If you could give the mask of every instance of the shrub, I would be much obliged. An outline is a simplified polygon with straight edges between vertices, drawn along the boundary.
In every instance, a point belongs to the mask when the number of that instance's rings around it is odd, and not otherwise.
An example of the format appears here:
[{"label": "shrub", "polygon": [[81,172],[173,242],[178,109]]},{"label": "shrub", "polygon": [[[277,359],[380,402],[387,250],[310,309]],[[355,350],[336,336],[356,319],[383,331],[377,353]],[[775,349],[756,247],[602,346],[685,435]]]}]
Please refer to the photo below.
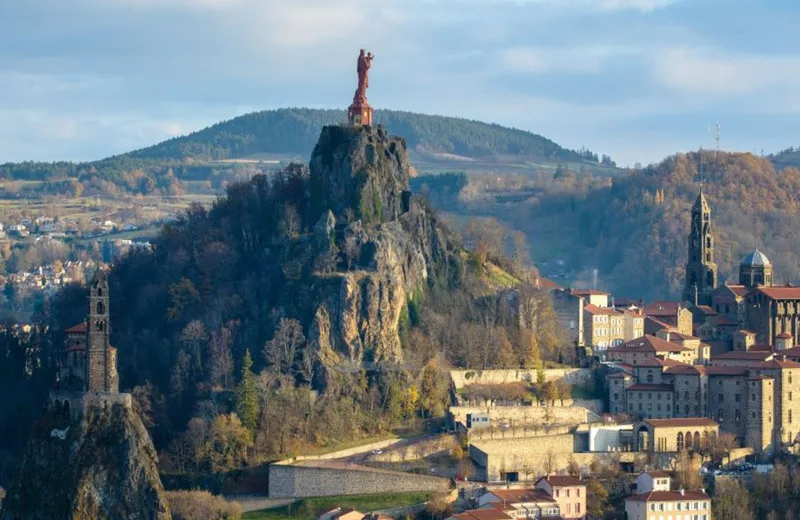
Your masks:
[{"label": "shrub", "polygon": [[167,497],[172,513],[173,520],[239,520],[241,516],[241,509],[238,503],[230,503],[221,497],[213,495],[206,491],[167,491]]}]

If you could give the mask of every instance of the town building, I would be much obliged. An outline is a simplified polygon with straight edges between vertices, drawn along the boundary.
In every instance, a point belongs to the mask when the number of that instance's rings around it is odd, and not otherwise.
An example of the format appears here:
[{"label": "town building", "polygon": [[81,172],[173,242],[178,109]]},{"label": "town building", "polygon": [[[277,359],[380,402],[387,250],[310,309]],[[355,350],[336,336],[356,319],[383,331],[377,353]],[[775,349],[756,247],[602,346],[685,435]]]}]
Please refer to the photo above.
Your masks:
[{"label": "town building", "polygon": [[665,472],[646,472],[637,476],[636,483],[637,493],[625,499],[625,509],[628,520],[711,520],[712,516],[710,498],[704,490],[671,490],[671,477]]},{"label": "town building", "polygon": [[609,403],[611,413],[622,413],[645,420],[681,419],[692,420],[714,420],[722,431],[736,436],[742,445],[766,456],[782,446],[796,442],[800,435],[800,363],[770,351],[747,351],[724,354],[711,359],[711,365],[691,365],[668,359],[650,359],[609,376]]},{"label": "town building", "polygon": [[681,302],[667,301],[655,301],[646,305],[644,309],[644,313],[649,319],[649,324],[645,324],[645,333],[652,334],[663,328],[671,328],[682,334],[693,335],[693,316],[691,310]]},{"label": "town building", "polygon": [[690,364],[695,363],[698,359],[697,351],[692,349],[652,335],[645,335],[606,350],[607,361],[616,361],[632,365],[637,365],[646,361],[657,359],[677,361]]},{"label": "town building", "polygon": [[578,519],[583,518],[586,514],[586,508],[587,490],[586,483],[577,477],[566,475],[549,475],[539,479],[535,484],[535,488],[543,491],[557,502],[560,510],[560,514],[563,519]]}]

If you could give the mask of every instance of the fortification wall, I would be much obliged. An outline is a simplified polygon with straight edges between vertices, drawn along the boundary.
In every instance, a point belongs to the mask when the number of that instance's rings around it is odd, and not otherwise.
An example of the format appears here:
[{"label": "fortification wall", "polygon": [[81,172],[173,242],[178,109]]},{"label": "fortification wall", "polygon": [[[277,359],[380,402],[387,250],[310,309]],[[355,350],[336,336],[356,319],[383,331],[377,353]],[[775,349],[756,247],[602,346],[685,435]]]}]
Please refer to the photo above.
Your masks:
[{"label": "fortification wall", "polygon": [[562,401],[556,401],[553,405],[545,406],[535,403],[529,406],[450,406],[449,411],[452,425],[458,422],[466,424],[466,414],[474,414],[489,413],[493,424],[505,421],[510,422],[514,425],[533,424],[544,424],[548,422],[552,424],[576,424],[590,422],[603,412],[603,402],[599,400],[583,400],[577,401],[566,400]]},{"label": "fortification wall", "polygon": [[[493,369],[491,370],[450,370],[450,376],[456,390],[460,389],[469,384],[502,384],[518,382],[537,382],[536,370],[530,369]],[[567,368],[565,369],[548,369],[544,370],[546,381],[555,381],[562,380],[567,384],[586,385],[592,382],[592,370],[587,368]]]},{"label": "fortification wall", "polygon": [[350,469],[318,466],[290,465],[276,463],[269,466],[269,498],[298,498],[322,496],[351,495],[370,493],[428,491],[446,491],[450,489],[450,481],[442,478],[415,475],[407,473],[376,470],[361,467]]},{"label": "fortification wall", "polygon": [[64,412],[68,412],[72,419],[78,419],[85,414],[89,407],[94,406],[104,408],[119,404],[128,409],[132,408],[132,396],[128,393],[98,392],[77,392],[57,391],[50,391],[48,401],[49,409],[59,413]]}]

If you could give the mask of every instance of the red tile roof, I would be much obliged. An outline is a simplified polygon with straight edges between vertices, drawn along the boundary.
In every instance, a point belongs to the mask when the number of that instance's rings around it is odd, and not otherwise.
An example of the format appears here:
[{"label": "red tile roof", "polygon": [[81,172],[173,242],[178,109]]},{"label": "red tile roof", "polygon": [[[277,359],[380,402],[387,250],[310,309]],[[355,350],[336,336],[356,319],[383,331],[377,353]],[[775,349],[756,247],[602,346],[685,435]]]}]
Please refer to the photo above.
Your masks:
[{"label": "red tile roof", "polygon": [[776,339],[792,339],[792,334],[791,334],[787,332],[783,332],[783,333],[776,335]]},{"label": "red tile roof", "polygon": [[705,492],[697,490],[689,490],[682,493],[678,491],[652,491],[645,493],[634,495],[626,498],[626,501],[661,502],[673,502],[689,500],[709,500],[709,496]]},{"label": "red tile roof", "polygon": [[800,368],[800,363],[790,360],[774,359],[753,365],[758,368],[773,369],[796,369]]},{"label": "red tile roof", "polygon": [[655,324],[655,325],[664,329],[672,329],[675,327],[674,326],[670,324],[656,318],[655,317],[646,315],[645,320]]},{"label": "red tile roof", "polygon": [[726,285],[726,287],[738,297],[744,297],[750,292],[749,288],[743,285]]},{"label": "red tile roof", "polygon": [[656,301],[649,304],[645,308],[645,314],[652,316],[675,316],[681,306],[681,302],[669,301]]},{"label": "red tile roof", "polygon": [[607,352],[691,352],[689,348],[673,343],[667,341],[652,335],[645,335],[618,346],[609,348]]},{"label": "red tile roof", "polygon": [[641,474],[646,474],[652,477],[657,478],[671,478],[671,476],[669,473],[662,471],[646,471]]},{"label": "red tile roof", "polygon": [[614,308],[606,307],[600,307],[592,304],[588,304],[584,306],[584,311],[591,314],[604,315],[618,315],[622,313]]},{"label": "red tile roof", "polygon": [[697,417],[699,418],[682,418],[660,419],[650,419],[643,421],[654,427],[691,427],[695,426],[699,427],[710,426],[719,426],[716,422],[710,419]]},{"label": "red tile roof", "polygon": [[800,346],[796,346],[791,348],[779,351],[780,354],[787,356],[787,358],[796,359],[796,358],[800,358]]},{"label": "red tile roof", "polygon": [[700,375],[706,373],[706,367],[701,365],[693,365],[684,364],[666,368],[664,373],[676,375]]},{"label": "red tile roof", "polygon": [[750,361],[754,360],[759,361],[766,361],[774,354],[770,351],[732,351],[712,356],[712,362],[715,360],[741,360]]},{"label": "red tile roof", "polygon": [[513,520],[512,517],[497,509],[472,509],[474,510],[469,510],[462,513],[453,515],[452,517],[458,520]]},{"label": "red tile roof", "polygon": [[65,332],[70,333],[84,333],[87,331],[87,327],[86,322],[81,322],[67,329],[66,330]]},{"label": "red tile roof", "polygon": [[666,391],[670,392],[674,389],[671,385],[663,384],[650,384],[640,383],[629,386],[626,390],[633,391]]},{"label": "red tile roof", "polygon": [[705,305],[698,305],[694,308],[700,311],[704,314],[709,316],[718,314],[714,309],[709,306]]},{"label": "red tile roof", "polygon": [[568,475],[549,475],[539,479],[537,483],[542,480],[547,481],[551,486],[556,487],[563,487],[586,486],[586,482],[583,481],[577,477]]},{"label": "red tile roof", "polygon": [[669,359],[652,358],[644,361],[638,364],[636,368],[646,367],[668,367],[683,366],[687,366],[687,364],[675,360]]},{"label": "red tile roof", "polygon": [[546,289],[559,290],[564,288],[555,282],[547,278],[539,277],[536,281],[536,285],[541,288]]},{"label": "red tile roof", "polygon": [[486,491],[498,498],[499,501],[503,501],[507,503],[544,502],[553,503],[556,501],[546,493],[538,489],[494,489]]},{"label": "red tile roof", "polygon": [[800,299],[800,287],[790,286],[775,286],[771,287],[760,287],[754,292],[759,292],[772,299],[778,300],[795,299]]}]

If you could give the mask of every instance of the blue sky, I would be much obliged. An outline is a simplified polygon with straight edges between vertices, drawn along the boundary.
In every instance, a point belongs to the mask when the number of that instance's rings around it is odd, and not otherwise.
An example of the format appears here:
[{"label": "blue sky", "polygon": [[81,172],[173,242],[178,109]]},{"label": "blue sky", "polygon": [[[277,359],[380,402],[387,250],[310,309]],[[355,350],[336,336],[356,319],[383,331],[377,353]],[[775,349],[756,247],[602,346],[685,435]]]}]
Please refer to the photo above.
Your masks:
[{"label": "blue sky", "polygon": [[355,59],[360,46],[375,52],[369,95],[372,106],[480,119],[535,131],[571,148],[587,147],[625,164],[654,162],[673,152],[715,145],[709,128],[721,122],[723,149],[772,152],[800,143],[800,39],[795,36],[800,19],[800,2],[760,0],[4,0],[0,2],[0,162],[25,160],[94,159],[148,145],[251,111],[291,106],[346,107],[355,87]]}]

